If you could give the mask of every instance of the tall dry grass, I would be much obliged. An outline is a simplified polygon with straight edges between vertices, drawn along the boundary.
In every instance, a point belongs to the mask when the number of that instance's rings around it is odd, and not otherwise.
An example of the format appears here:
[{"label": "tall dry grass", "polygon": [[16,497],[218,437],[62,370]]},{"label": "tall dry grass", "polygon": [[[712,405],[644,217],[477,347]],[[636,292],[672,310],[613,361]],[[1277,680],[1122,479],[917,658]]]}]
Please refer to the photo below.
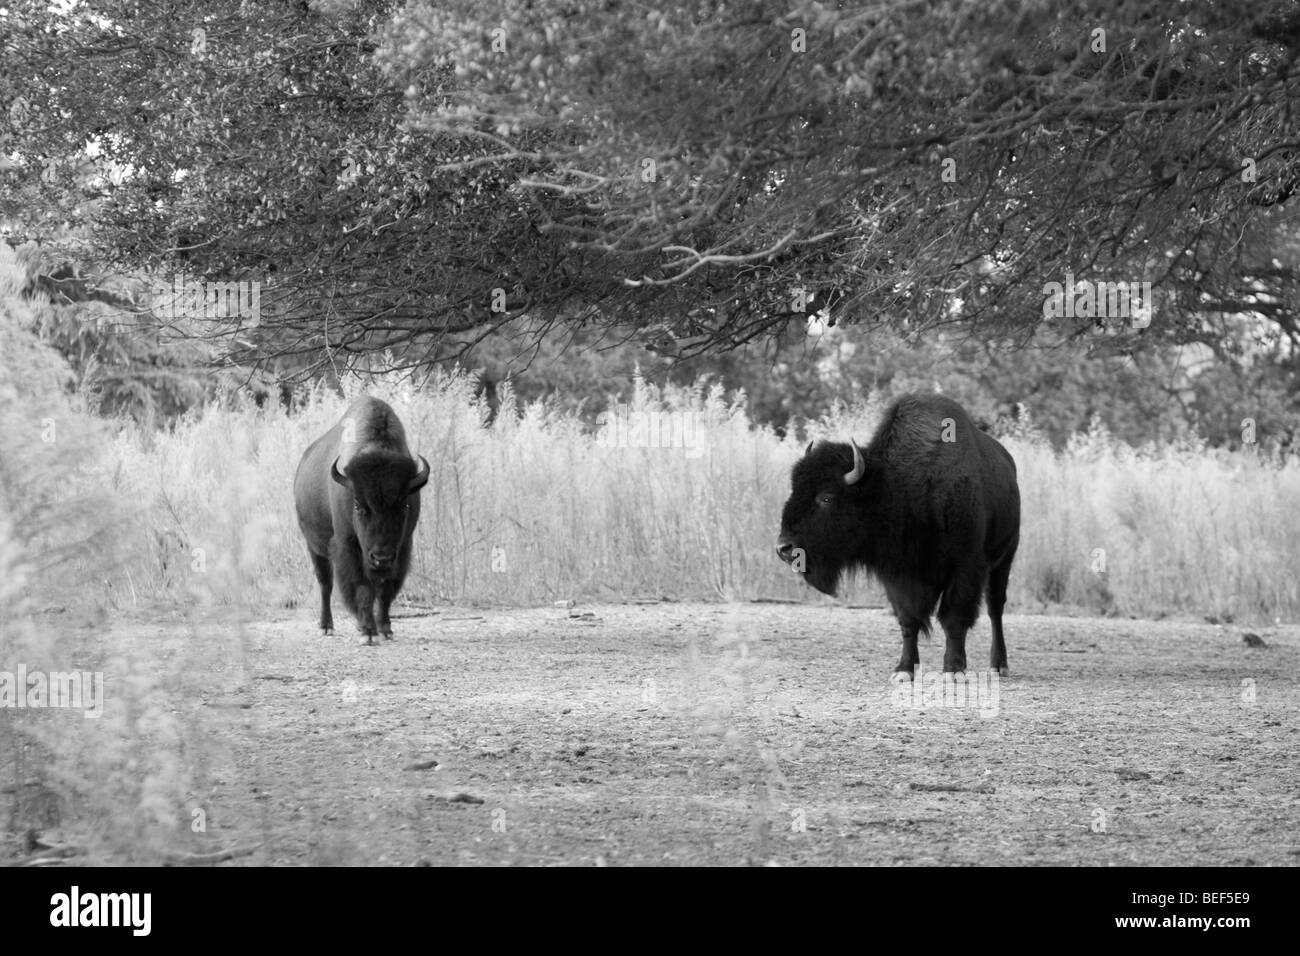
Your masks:
[{"label": "tall dry grass", "polygon": [[[216,691],[206,674],[208,658],[240,653],[243,586],[235,580],[255,553],[238,507],[222,507],[259,483],[237,480],[251,466],[233,438],[218,449],[227,460],[186,454],[193,471],[173,486],[165,480],[169,467],[159,448],[140,432],[113,432],[66,391],[69,369],[43,345],[34,332],[49,304],[19,295],[25,277],[7,246],[0,243],[0,428],[6,447],[0,458],[0,858],[156,863],[199,842],[189,811],[200,809],[222,755],[204,711],[204,697]],[[208,494],[202,513],[226,515],[210,528],[215,544],[211,574],[182,573],[158,535],[170,503],[187,510],[193,497]],[[220,626],[208,628],[179,614],[138,613],[158,595],[186,606],[219,606]],[[78,694],[59,700],[52,691],[62,675],[76,675]],[[115,610],[128,613],[111,628],[103,627]],[[67,844],[73,819],[78,827],[75,848]]]},{"label": "tall dry grass", "polygon": [[[406,597],[421,602],[536,604],[562,600],[816,598],[774,558],[772,549],[791,469],[808,437],[869,436],[879,407],[839,408],[798,440],[751,424],[737,398],[701,388],[661,390],[637,381],[630,389],[626,421],[658,422],[665,443],[698,435],[697,447],[617,447],[581,419],[537,403],[518,410],[510,397],[490,427],[465,378],[440,377],[422,386],[372,381],[366,390],[392,403],[407,426],[413,447],[432,464]],[[1056,453],[1024,423],[1003,441],[1017,459],[1023,503],[1022,544],[1010,585],[1013,611],[1063,606],[1144,617],[1184,613],[1250,620],[1295,619],[1300,603],[1292,570],[1300,556],[1300,466],[1186,445],[1133,450],[1094,430]],[[99,474],[118,495],[142,507],[136,555],[113,577],[119,600],[188,599],[266,607],[315,603],[315,586],[292,511],[291,481],[301,450],[339,418],[347,400],[320,391],[295,414],[236,403],[191,416],[166,435],[119,430]],[[849,590],[850,600],[880,600],[874,584],[860,581]]]}]

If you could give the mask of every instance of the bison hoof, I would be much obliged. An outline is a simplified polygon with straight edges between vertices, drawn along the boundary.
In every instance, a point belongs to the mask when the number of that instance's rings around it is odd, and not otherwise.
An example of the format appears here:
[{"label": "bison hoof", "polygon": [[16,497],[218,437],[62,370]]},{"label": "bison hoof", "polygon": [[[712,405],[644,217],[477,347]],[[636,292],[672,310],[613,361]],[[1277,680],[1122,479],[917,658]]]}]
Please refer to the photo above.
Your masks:
[{"label": "bison hoof", "polygon": [[901,683],[908,683],[914,681],[914,676],[912,670],[896,670],[891,677],[891,682],[896,684]]},{"label": "bison hoof", "polygon": [[998,668],[998,673],[1000,677],[1010,677],[1010,673],[1008,667],[1004,665]]},{"label": "bison hoof", "polygon": [[321,627],[320,630],[322,636],[332,636],[334,632],[332,627]]}]

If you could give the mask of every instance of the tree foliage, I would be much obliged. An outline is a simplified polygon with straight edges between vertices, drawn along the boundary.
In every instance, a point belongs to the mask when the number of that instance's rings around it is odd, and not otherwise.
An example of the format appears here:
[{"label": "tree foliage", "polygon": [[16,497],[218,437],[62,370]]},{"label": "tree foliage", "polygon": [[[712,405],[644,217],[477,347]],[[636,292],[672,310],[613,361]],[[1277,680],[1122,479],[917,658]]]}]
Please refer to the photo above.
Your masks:
[{"label": "tree foliage", "polygon": [[[1041,314],[1044,284],[1065,274],[1168,282],[1192,249],[1232,237],[1256,210],[1288,199],[1300,181],[1294,142],[1295,56],[1300,50],[1300,5],[1289,1],[1243,7],[1216,2],[777,4],[763,0],[672,5],[634,15],[629,5],[598,0],[562,4],[457,0],[411,3],[389,29],[379,57],[411,71],[452,69],[457,85],[412,97],[418,124],[480,144],[489,156],[466,156],[462,169],[488,161],[527,169],[522,180],[545,204],[546,226],[582,248],[612,254],[630,288],[689,290],[689,308],[667,320],[683,350],[738,343],[777,329],[811,302],[847,322],[906,321],[914,329],[952,324],[1028,334]],[[1177,340],[1197,321],[1168,311],[1152,331]]]},{"label": "tree foliage", "polygon": [[1045,283],[1073,276],[1154,282],[1160,302],[1144,338],[1183,342],[1215,336],[1196,298],[1241,234],[1297,189],[1295,56],[1300,52],[1300,2],[1269,0],[1248,6],[1212,1],[837,3],[726,0],[646,6],[614,0],[428,0],[253,4],[224,0],[89,0],[71,6],[19,0],[2,13],[3,215],[22,219],[21,237],[46,238],[65,225],[121,267],[209,280],[261,280],[263,315],[212,321],[236,362],[270,354],[308,368],[347,365],[378,349],[411,366],[453,355],[503,329],[632,327],[662,354],[689,356],[782,335],[819,310],[841,324],[890,324],[913,332],[954,327],[1024,343],[1041,322]]}]

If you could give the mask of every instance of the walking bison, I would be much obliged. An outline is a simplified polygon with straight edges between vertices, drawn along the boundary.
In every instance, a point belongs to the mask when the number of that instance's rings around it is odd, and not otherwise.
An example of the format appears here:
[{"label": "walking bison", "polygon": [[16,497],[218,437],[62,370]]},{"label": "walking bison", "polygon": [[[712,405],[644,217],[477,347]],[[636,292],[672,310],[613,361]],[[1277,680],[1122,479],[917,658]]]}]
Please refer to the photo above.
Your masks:
[{"label": "walking bison", "polygon": [[959,404],[942,396],[913,394],[893,402],[865,450],[853,442],[811,444],[792,471],[792,492],[784,507],[777,551],[815,589],[834,596],[844,572],[861,569],[880,579],[902,630],[902,653],[894,679],[912,679],[919,661],[917,634],[930,631],[930,619],[935,610],[946,637],[944,672],[965,671],[965,635],[978,617],[981,594],[986,591],[992,631],[990,664],[1002,677],[1009,674],[1002,624],[1008,578],[1019,540],[1020,504],[1014,460],[1002,445],[978,428]]},{"label": "walking bison", "polygon": [[390,405],[365,395],[352,403],[340,421],[305,450],[295,475],[294,490],[298,522],[308,546],[321,593],[320,630],[332,634],[331,591],[337,583],[345,607],[354,614],[368,645],[373,644],[376,632],[391,640],[390,607],[409,570],[412,538],[420,512],[420,490],[428,481],[429,465],[421,456],[418,467],[408,448],[404,428]]}]

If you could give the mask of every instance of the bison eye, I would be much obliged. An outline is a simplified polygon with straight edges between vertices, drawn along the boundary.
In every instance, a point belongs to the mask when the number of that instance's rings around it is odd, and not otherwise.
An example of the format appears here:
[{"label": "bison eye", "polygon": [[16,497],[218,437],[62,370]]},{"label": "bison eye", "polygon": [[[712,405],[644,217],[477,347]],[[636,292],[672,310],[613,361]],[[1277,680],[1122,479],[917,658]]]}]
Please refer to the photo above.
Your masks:
[{"label": "bison eye", "polygon": [[364,504],[358,501],[354,503],[355,509],[359,515],[364,516],[368,515],[368,510]]},{"label": "bison eye", "polygon": [[828,507],[832,505],[834,501],[834,496],[827,494],[823,494],[818,497],[817,502],[820,507]]}]

